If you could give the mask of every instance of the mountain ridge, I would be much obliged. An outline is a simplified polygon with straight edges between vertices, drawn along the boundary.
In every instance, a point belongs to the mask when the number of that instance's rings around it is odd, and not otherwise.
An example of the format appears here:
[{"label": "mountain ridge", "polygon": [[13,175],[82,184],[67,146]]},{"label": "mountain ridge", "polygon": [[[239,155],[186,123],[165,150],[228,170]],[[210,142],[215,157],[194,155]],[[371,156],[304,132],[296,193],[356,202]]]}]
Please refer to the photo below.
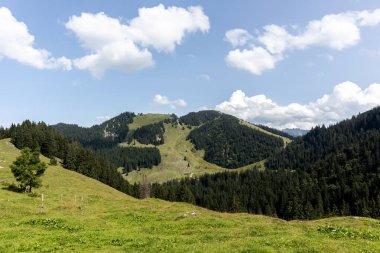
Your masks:
[{"label": "mountain ridge", "polygon": [[[187,137],[192,131],[206,123],[211,124],[220,117],[230,117],[239,122],[237,118],[212,110],[205,110],[207,111],[192,112],[178,118],[175,114],[137,114],[129,112],[123,113],[129,116],[127,126],[119,131],[124,131],[124,142],[119,139],[115,142],[112,138],[107,138],[98,134],[96,136],[100,139],[100,143],[106,142],[112,145],[119,145],[120,147],[132,149],[137,148],[155,148],[161,155],[161,165],[152,164],[153,171],[151,168],[146,169],[139,166],[133,166],[126,170],[127,174],[131,173],[133,174],[126,177],[133,182],[140,181],[143,175],[148,175],[148,179],[157,180],[160,182],[176,178],[180,178],[210,172],[224,171],[224,168],[213,165],[204,161],[204,154],[202,150],[193,147],[188,142]],[[286,144],[292,140],[283,136],[280,136],[275,133],[271,133],[264,129],[247,122],[243,125],[253,129],[250,134],[257,130],[265,134],[265,138],[280,137]],[[109,123],[118,122],[118,118],[123,114],[121,114],[100,124],[86,129],[94,129],[98,131]],[[245,167],[260,161],[255,159],[255,161],[242,163],[239,167]],[[157,177],[150,174],[156,175],[159,171],[163,174],[167,174],[167,178],[161,176]],[[59,131],[62,129],[62,125],[52,125]],[[70,133],[61,130],[61,133],[70,138]],[[177,147],[165,145],[166,141]],[[82,140],[74,135],[74,140]],[[96,143],[93,139],[89,145]],[[190,151],[193,156],[185,153]],[[180,141],[176,145],[174,140]],[[177,153],[176,149],[183,150]],[[230,135],[226,133],[226,139]],[[182,136],[180,140],[176,136]],[[122,162],[117,165],[123,166]],[[88,142],[82,143],[86,146]],[[164,163],[167,168],[163,168]],[[236,125],[236,129],[240,126]]]}]

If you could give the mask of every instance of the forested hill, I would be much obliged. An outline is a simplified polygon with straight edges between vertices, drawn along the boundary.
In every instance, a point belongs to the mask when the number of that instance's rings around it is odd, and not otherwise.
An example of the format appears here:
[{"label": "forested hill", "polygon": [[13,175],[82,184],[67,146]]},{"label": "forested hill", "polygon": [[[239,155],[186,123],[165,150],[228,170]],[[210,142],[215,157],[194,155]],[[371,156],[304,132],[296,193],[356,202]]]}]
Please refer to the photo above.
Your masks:
[{"label": "forested hill", "polygon": [[329,127],[316,127],[305,136],[288,145],[285,150],[279,152],[268,159],[266,170],[262,171],[254,170],[244,171],[240,173],[222,173],[211,175],[205,175],[200,178],[169,182],[163,185],[154,185],[152,194],[157,197],[169,200],[179,200],[178,192],[187,192],[187,197],[181,199],[190,202],[194,202],[198,205],[220,211],[246,212],[270,215],[286,219],[313,219],[323,217],[342,215],[367,216],[380,218],[380,107],[367,112]]},{"label": "forested hill", "polygon": [[308,169],[315,163],[325,158],[326,156],[337,155],[350,149],[369,135],[378,135],[380,128],[380,106],[371,110],[353,117],[352,119],[343,121],[335,125],[329,127],[321,126],[316,127],[309,132],[304,136],[289,144],[285,149],[274,155],[266,161],[266,167],[272,169]]},{"label": "forested hill", "polygon": [[111,119],[106,121],[99,125],[95,125],[89,128],[79,126],[75,124],[67,124],[61,123],[51,126],[61,133],[67,138],[73,141],[76,141],[87,147],[111,146],[116,143],[123,141],[126,137],[129,130],[128,125],[132,123],[135,116],[135,113],[125,112]]},{"label": "forested hill", "polygon": [[[154,147],[120,147],[119,144],[125,141],[130,133],[129,129],[129,125],[132,124],[136,116],[134,113],[126,112],[106,121],[99,125],[95,125],[89,128],[81,127],[77,125],[60,123],[59,124],[51,126],[56,130],[72,141],[78,142],[85,147],[90,148],[96,152],[100,156],[107,160],[114,165],[119,167],[123,167],[125,173],[142,167],[146,168],[150,168],[154,165],[158,165],[161,161],[160,151]],[[138,135],[137,139],[147,144],[159,144],[162,138],[156,139],[156,132],[159,131],[160,133],[159,137],[162,137],[162,123],[157,125],[152,123],[153,127],[143,126],[134,130]],[[145,136],[141,136],[141,132],[145,133]]]},{"label": "forested hill", "polygon": [[[239,123],[239,119],[229,115],[219,113],[219,116],[212,119],[190,132],[188,139],[194,144],[197,149],[205,149],[205,154],[204,159],[209,162],[213,163],[226,168],[236,168],[260,161],[265,159],[284,146],[283,139],[266,134],[260,131]],[[193,124],[200,122],[201,121],[192,120]]]}]

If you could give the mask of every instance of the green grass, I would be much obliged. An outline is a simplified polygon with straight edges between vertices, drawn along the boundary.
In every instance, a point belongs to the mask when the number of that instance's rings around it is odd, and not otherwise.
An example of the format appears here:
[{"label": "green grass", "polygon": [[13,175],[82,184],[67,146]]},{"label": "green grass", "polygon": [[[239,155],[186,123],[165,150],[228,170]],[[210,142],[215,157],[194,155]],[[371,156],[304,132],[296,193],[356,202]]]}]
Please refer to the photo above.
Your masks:
[{"label": "green grass", "polygon": [[[128,174],[127,179],[132,183],[140,181],[143,175],[147,175],[148,182],[163,182],[168,180],[181,178],[189,176],[198,176],[207,173],[213,173],[227,170],[214,164],[209,163],[203,159],[204,151],[195,149],[194,145],[186,139],[191,130],[186,127],[178,126],[173,126],[170,124],[165,124],[164,144],[156,147],[159,148],[162,162],[158,166],[154,166],[150,169],[143,168],[138,171],[133,171]],[[137,146],[141,146],[143,144],[137,144]]]},{"label": "green grass", "polygon": [[292,142],[292,140],[286,137],[281,136],[270,132],[255,125],[245,121],[241,120],[240,119],[240,124],[247,126],[260,131],[266,134],[277,137],[282,139],[284,143],[284,147],[285,146],[291,142]]},{"label": "green grass", "polygon": [[171,118],[171,115],[169,114],[144,114],[140,115],[137,115],[137,116],[133,118],[133,122],[132,123],[128,125],[130,131],[133,131],[140,127],[151,124],[159,122],[166,119]]},{"label": "green grass", "polygon": [[[36,191],[37,197],[31,197],[25,194],[12,192],[0,187],[0,252],[354,252],[380,252],[380,220],[350,217],[332,218],[315,221],[296,221],[288,222],[278,219],[255,215],[218,213],[184,203],[171,203],[155,199],[137,200],[96,181],[58,166],[49,166],[43,177],[43,187]],[[3,186],[14,181],[9,166],[20,152],[6,140],[0,140],[0,160],[6,160],[0,163],[0,181]],[[45,209],[40,213],[40,193],[45,194]]]}]

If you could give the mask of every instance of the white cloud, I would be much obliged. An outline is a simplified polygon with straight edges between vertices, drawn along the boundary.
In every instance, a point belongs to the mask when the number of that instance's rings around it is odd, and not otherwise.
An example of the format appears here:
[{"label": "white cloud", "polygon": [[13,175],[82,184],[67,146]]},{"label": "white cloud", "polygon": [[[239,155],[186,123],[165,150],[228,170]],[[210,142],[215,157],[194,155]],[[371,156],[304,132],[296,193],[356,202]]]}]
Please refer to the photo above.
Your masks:
[{"label": "white cloud", "polygon": [[33,35],[31,35],[26,24],[17,20],[8,8],[2,7],[0,9],[0,56],[8,58],[33,67],[39,69],[58,69],[71,70],[71,61],[64,57],[57,58],[51,57],[51,53],[44,49],[38,49],[34,47],[35,39]]},{"label": "white cloud", "polygon": [[246,45],[249,41],[253,39],[252,35],[247,31],[243,29],[231,29],[233,30],[228,30],[225,34],[225,41],[229,42],[233,47],[242,46]]},{"label": "white cloud", "polygon": [[134,41],[145,46],[151,46],[159,51],[174,52],[175,47],[181,43],[186,34],[197,32],[198,30],[202,32],[208,32],[210,26],[208,17],[203,13],[203,9],[199,6],[191,6],[186,9],[173,6],[166,8],[162,4],[151,8],[140,8],[138,12],[139,16],[131,20],[127,29],[128,36],[132,37]]},{"label": "white cloud", "polygon": [[183,99],[171,100],[167,97],[162,95],[156,94],[153,99],[154,103],[158,104],[159,105],[168,105],[173,109],[177,108],[178,107],[183,107],[187,106],[187,102],[184,100]]},{"label": "white cloud", "polygon": [[350,82],[344,82],[335,86],[331,94],[327,94],[316,100],[307,104],[292,103],[284,106],[279,105],[264,95],[257,95],[250,97],[240,90],[234,91],[229,100],[217,105],[216,109],[223,112],[234,115],[245,120],[251,120],[258,123],[281,129],[286,128],[296,128],[309,129],[314,126],[323,124],[328,125],[344,119],[349,118],[354,115],[380,105],[380,84],[375,83],[370,85],[365,89],[361,89],[357,84]]},{"label": "white cloud", "polygon": [[[249,71],[253,74],[260,75],[263,71],[275,68],[276,63],[285,58],[284,53],[290,50],[304,50],[314,46],[325,47],[334,50],[341,50],[358,44],[361,40],[360,31],[361,27],[366,26],[376,26],[380,24],[380,8],[373,11],[349,12],[327,15],[318,20],[313,20],[309,22],[303,30],[297,34],[292,34],[283,27],[273,24],[267,25],[263,27],[263,32],[256,38],[258,43],[262,45],[258,48],[264,48],[267,52],[266,58],[270,59],[269,55],[278,60],[272,62],[272,64],[263,65],[257,62],[257,57],[251,57],[250,63],[240,63],[240,61],[247,61],[247,59],[235,58],[232,66]],[[259,47],[251,45],[248,49],[244,49],[246,55],[253,52]],[[233,52],[237,52],[236,50],[230,51],[226,59],[227,63],[231,63],[229,56]],[[256,66],[257,64],[261,67],[259,72],[254,67],[247,68],[247,65]],[[243,42],[240,46],[247,44]],[[236,42],[233,46],[239,45]]]},{"label": "white cloud", "polygon": [[178,44],[179,46],[187,34],[193,33],[198,31],[207,32],[210,26],[208,18],[203,12],[202,8],[198,6],[191,6],[186,9],[177,7],[170,7],[166,8],[161,4],[155,7],[138,9],[139,15],[131,20],[125,25],[118,19],[110,17],[103,13],[92,14],[90,13],[83,13],[79,16],[72,16],[66,24],[66,28],[74,32],[84,49],[88,50],[89,54],[73,61],[76,68],[83,69],[88,69],[95,77],[100,78],[107,69],[115,69],[128,72],[141,70],[153,66],[154,62],[152,55],[148,48],[153,48],[160,52],[173,52]]},{"label": "white cloud", "polygon": [[263,71],[274,68],[276,63],[282,59],[282,55],[271,55],[268,51],[261,47],[253,47],[250,49],[242,49],[244,50],[237,49],[230,51],[225,60],[228,65],[235,68],[245,70],[256,75],[261,75]]},{"label": "white cloud", "polygon": [[106,121],[112,118],[110,117],[112,116],[96,116],[96,120],[101,121],[101,122]]}]

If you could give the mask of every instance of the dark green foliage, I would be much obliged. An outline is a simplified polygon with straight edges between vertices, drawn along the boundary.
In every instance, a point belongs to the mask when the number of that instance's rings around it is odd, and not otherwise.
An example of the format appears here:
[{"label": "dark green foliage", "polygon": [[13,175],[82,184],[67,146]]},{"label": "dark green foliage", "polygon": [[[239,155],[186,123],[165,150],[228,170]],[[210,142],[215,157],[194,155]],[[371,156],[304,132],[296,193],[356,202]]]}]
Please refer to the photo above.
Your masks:
[{"label": "dark green foliage", "polygon": [[182,183],[179,187],[177,192],[177,196],[176,197],[177,201],[181,202],[185,202],[193,204],[195,204],[195,199],[193,194],[189,188],[186,184]]},{"label": "dark green foliage", "polygon": [[40,154],[37,150],[32,152],[30,148],[24,148],[21,152],[20,156],[16,159],[10,167],[13,174],[16,179],[19,183],[19,188],[23,191],[32,192],[32,188],[37,188],[41,186],[41,181],[40,177],[42,176],[45,171],[47,167],[45,163],[41,162],[39,158]]},{"label": "dark green foliage", "polygon": [[53,157],[64,157],[64,151],[68,143],[64,138],[64,137],[54,131],[43,122],[36,123],[26,120],[20,125],[12,125],[9,130],[9,137],[12,138],[12,143],[17,147],[21,149],[27,147],[33,150],[39,149],[42,154],[50,158]]},{"label": "dark green foliage", "polygon": [[164,120],[163,119],[163,123],[169,124],[176,125],[178,124],[178,120],[179,120],[177,115],[175,114],[171,114],[171,117]]},{"label": "dark green foliage", "polygon": [[190,132],[188,139],[195,144],[196,148],[205,150],[205,155],[204,159],[209,162],[213,163],[226,168],[235,168],[247,165],[264,159],[274,153],[277,149],[281,149],[284,145],[282,139],[269,135],[241,124],[237,118],[229,115],[220,115],[220,117],[204,124]]},{"label": "dark green foliage", "polygon": [[89,128],[83,127],[73,124],[66,124],[62,123],[52,126],[57,130],[70,140],[80,142],[84,147],[100,148],[109,147],[123,141],[127,137],[128,131],[128,125],[133,122],[134,113],[125,112],[105,122],[100,125],[95,125]]},{"label": "dark green foliage", "polygon": [[9,134],[7,130],[0,126],[0,139],[8,138],[9,136],[8,137]]},{"label": "dark green foliage", "polygon": [[161,161],[161,157],[158,149],[156,148],[124,147],[115,146],[111,148],[102,149],[98,149],[96,152],[99,156],[103,157],[111,162],[118,167],[124,167],[124,172],[127,173],[133,170],[140,168],[150,168],[154,165],[158,165]]},{"label": "dark green foliage", "polygon": [[[138,148],[134,147],[126,148],[122,148],[118,147],[118,144],[126,139],[129,132],[128,124],[133,122],[134,113],[126,112],[103,123],[89,128],[80,127],[76,125],[60,124],[54,125],[53,127],[67,138],[72,141],[78,142],[85,147],[90,148],[95,152],[116,166],[120,167],[124,167],[126,172],[143,167],[150,168],[154,165],[158,165],[161,160],[160,154],[158,149],[153,150],[152,148]],[[163,143],[163,127],[162,123],[158,123],[158,125],[154,124],[141,128],[137,129],[136,139],[145,144],[150,144],[158,145]]]},{"label": "dark green foliage", "polygon": [[108,138],[104,137],[104,130],[98,125],[91,127],[92,128],[81,127],[75,124],[68,124],[61,123],[51,126],[56,130],[64,135],[67,139],[81,143],[84,147],[108,147],[116,144],[114,138]]},{"label": "dark green foliage", "polygon": [[133,132],[132,138],[138,140],[140,143],[148,145],[148,144],[159,145],[164,144],[164,134],[165,130],[164,126],[163,121],[160,122],[143,126],[137,129]]},{"label": "dark green foliage", "polygon": [[52,157],[51,159],[50,157],[50,163],[49,164],[53,166],[56,166],[58,163],[56,159],[57,158]]},{"label": "dark green foliage", "polygon": [[34,123],[29,121],[25,121],[20,125],[14,125],[8,130],[13,144],[20,149],[26,148],[36,149],[40,148],[42,154],[51,158],[56,157],[62,159],[62,165],[66,168],[80,173],[100,181],[114,188],[126,193],[130,193],[130,189],[129,185],[111,164],[107,160],[97,157],[94,151],[84,148],[78,143],[74,143],[69,141],[51,127],[47,127],[45,123]]},{"label": "dark green foliage", "polygon": [[280,136],[291,139],[291,140],[295,139],[294,137],[284,132],[267,126],[263,125],[259,125],[261,124],[257,125],[255,126],[257,126],[264,130],[268,131],[269,132],[277,135]]},{"label": "dark green foliage", "polygon": [[[274,170],[267,170],[260,172],[255,169],[239,173],[222,173],[202,176],[198,179],[189,179],[169,182],[162,185],[155,184],[152,188],[152,196],[174,201],[179,201],[180,187],[185,184],[193,194],[197,205],[220,211],[245,212],[269,215],[287,219],[313,219],[330,216],[349,215],[380,218],[380,109],[375,109],[329,128],[316,128],[302,139],[297,140],[297,147],[301,143],[305,150],[299,149],[301,156],[296,152],[286,154],[303,166],[292,169],[287,167]],[[323,150],[324,146],[332,152],[327,153]],[[323,153],[323,155],[311,153],[313,152]]]},{"label": "dark green foliage", "polygon": [[297,139],[286,147],[287,148],[274,155],[266,161],[266,167],[272,169],[277,169],[281,168],[288,169],[307,169],[315,163],[328,155],[341,152],[352,144],[358,143],[362,137],[362,133],[371,130],[380,130],[380,106],[372,110],[354,117],[350,120],[346,120],[339,123],[328,128],[324,126],[320,127],[316,127],[303,137]]},{"label": "dark green foliage", "polygon": [[213,120],[217,118],[222,115],[220,112],[211,110],[203,110],[205,111],[193,112],[192,112],[179,118],[179,122],[182,124],[185,124],[191,126],[198,126],[205,123]]}]

